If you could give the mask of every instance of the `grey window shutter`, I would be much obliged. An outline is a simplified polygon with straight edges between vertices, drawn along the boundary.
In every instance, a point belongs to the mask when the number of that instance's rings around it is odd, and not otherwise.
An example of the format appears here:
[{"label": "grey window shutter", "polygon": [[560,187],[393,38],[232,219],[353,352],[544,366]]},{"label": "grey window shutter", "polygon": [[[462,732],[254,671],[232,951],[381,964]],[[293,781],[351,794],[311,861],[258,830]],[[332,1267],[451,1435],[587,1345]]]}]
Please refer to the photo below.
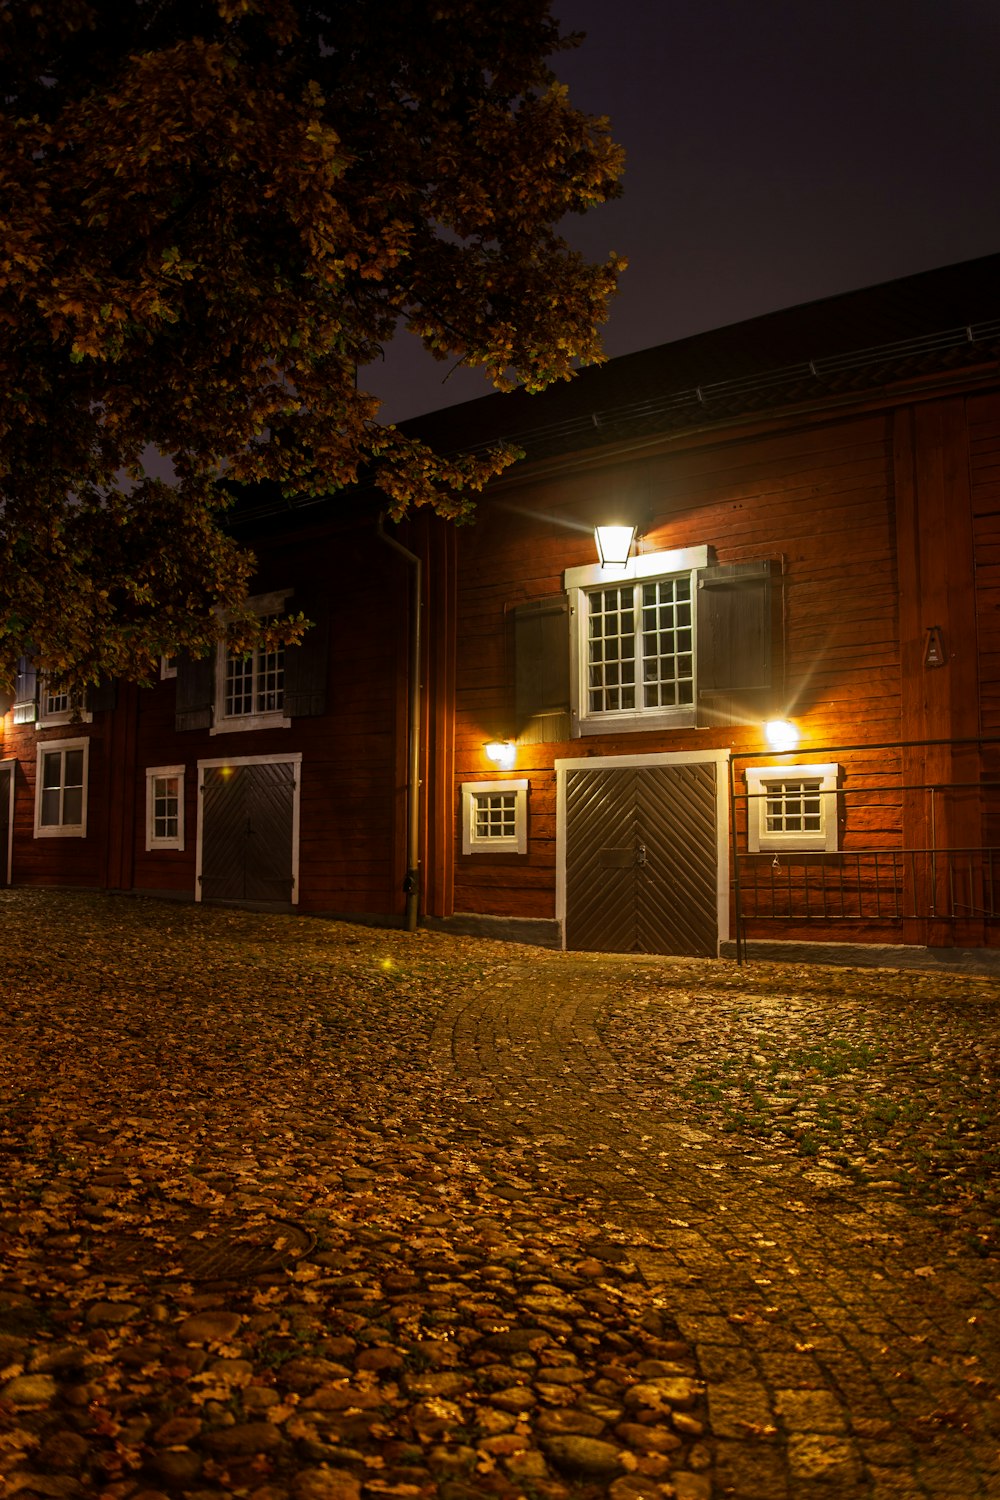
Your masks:
[{"label": "grey window shutter", "polygon": [[519,737],[527,742],[540,738],[556,740],[567,737],[570,710],[569,675],[568,602],[564,594],[517,605],[512,609],[514,646],[514,692],[515,726]]},{"label": "grey window shutter", "polygon": [[698,576],[697,605],[697,640],[698,712],[700,724],[730,724],[751,722],[769,717],[776,709],[780,687],[780,583],[776,586],[773,563],[765,561],[714,566],[702,570]]},{"label": "grey window shutter", "polygon": [[302,613],[313,622],[299,645],[287,647],[285,653],[284,686],[284,712],[290,717],[319,717],[326,712],[329,646],[329,616],[325,602],[310,596],[301,596],[298,591],[288,606],[296,613]]},{"label": "grey window shutter", "polygon": [[[19,706],[36,705],[37,699],[37,671],[30,656],[25,655],[19,658],[15,686],[14,704]],[[31,715],[31,719],[35,718],[34,710]],[[23,721],[28,721],[26,714]]]},{"label": "grey window shutter", "polygon": [[91,712],[108,712],[114,709],[116,701],[116,687],[113,679],[102,678],[98,683],[87,688],[86,695],[86,709]]},{"label": "grey window shutter", "polygon": [[177,663],[175,719],[175,729],[179,731],[206,729],[211,728],[215,682],[215,651],[203,658],[195,659],[185,654],[179,655]]}]

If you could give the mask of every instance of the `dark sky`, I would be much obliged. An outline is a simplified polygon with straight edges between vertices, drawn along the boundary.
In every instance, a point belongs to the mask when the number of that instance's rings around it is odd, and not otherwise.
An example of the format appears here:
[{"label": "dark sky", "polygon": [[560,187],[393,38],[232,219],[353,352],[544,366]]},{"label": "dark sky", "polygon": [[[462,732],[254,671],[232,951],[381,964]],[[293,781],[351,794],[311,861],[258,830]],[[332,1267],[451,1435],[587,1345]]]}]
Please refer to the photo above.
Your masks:
[{"label": "dark sky", "polygon": [[[619,250],[630,262],[604,334],[609,356],[653,346],[770,311],[1000,250],[1000,4],[995,0],[552,0],[563,29],[588,32],[579,51],[558,55],[553,64],[578,108],[609,117],[628,155],[624,198],[564,227],[568,237],[594,259]],[[387,350],[385,364],[362,371],[360,384],[384,397],[383,418],[392,421],[488,393],[491,388],[477,372],[456,372],[424,355],[414,339],[401,335]]]}]

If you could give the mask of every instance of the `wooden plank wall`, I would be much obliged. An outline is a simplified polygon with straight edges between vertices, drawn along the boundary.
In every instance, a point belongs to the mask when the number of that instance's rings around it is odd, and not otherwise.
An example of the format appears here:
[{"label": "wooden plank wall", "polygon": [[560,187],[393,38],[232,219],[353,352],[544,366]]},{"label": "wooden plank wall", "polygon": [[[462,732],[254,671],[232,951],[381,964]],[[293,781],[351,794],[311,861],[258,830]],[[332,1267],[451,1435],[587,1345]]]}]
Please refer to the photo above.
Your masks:
[{"label": "wooden plank wall", "polygon": [[[455,807],[462,782],[496,777],[482,753],[483,740],[508,733],[511,665],[506,659],[505,609],[518,602],[560,592],[563,569],[595,561],[591,526],[621,492],[645,504],[653,520],[645,535],[644,551],[711,544],[721,563],[780,558],[784,569],[787,709],[803,729],[803,760],[813,746],[893,740],[900,735],[900,698],[890,418],[878,412],[771,434],[638,456],[593,461],[573,474],[505,488],[483,508],[476,526],[460,536]],[[725,747],[743,751],[760,744],[758,728],[739,727],[591,736],[558,744],[520,746],[515,776],[529,776],[530,844],[527,856],[456,856],[455,911],[551,918],[555,909],[555,758]],[[844,834],[853,843],[898,840],[898,806],[862,807],[859,797]],[[885,756],[852,756],[848,778],[859,786],[886,773]]]},{"label": "wooden plank wall", "polygon": [[[32,725],[11,725],[4,737],[4,757],[16,757],[12,866],[12,884],[101,888],[105,883],[107,852],[107,799],[110,761],[109,748],[113,732],[113,713],[96,713],[91,722],[39,729]],[[87,836],[34,838],[37,745],[83,738],[89,741]]]},{"label": "wooden plank wall", "polygon": [[[992,393],[971,398],[968,404],[971,494],[975,555],[975,588],[980,688],[981,734],[1000,740],[1000,395]],[[984,745],[983,769],[984,791],[984,842],[993,847],[1000,847],[1000,743]]]},{"label": "wooden plank wall", "polygon": [[[194,895],[198,759],[299,753],[303,755],[300,814],[300,911],[394,918],[402,911],[403,848],[399,835],[405,808],[405,767],[400,750],[400,701],[406,666],[406,584],[404,564],[378,540],[373,528],[350,537],[317,531],[269,542],[255,591],[265,592],[293,584],[326,588],[329,597],[331,642],[326,716],[293,720],[291,727],[211,736],[207,731],[175,732],[173,725],[175,683],[168,681],[140,695],[136,756],[135,883],[137,889]],[[187,836],[185,851],[145,851],[144,768],[164,764],[184,764]]]}]

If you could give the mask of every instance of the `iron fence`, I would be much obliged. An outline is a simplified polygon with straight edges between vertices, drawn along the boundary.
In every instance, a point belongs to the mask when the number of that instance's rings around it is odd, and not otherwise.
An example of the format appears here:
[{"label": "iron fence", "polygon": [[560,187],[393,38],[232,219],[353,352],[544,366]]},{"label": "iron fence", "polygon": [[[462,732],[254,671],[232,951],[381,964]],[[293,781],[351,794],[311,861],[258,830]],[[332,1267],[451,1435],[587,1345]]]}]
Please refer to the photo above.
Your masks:
[{"label": "iron fence", "polygon": [[[880,928],[900,942],[905,922],[950,924],[960,943],[963,923],[985,925],[1000,921],[1000,782],[995,779],[1000,758],[1000,738],[974,740],[903,742],[874,745],[826,746],[782,753],[737,752],[730,761],[731,870],[737,953],[745,946],[748,925],[783,923],[801,929],[844,926]],[[838,825],[837,847],[826,852],[781,848],[760,852],[750,844],[749,829],[759,795],[743,787],[749,763],[785,766],[790,774],[802,760],[836,762],[843,774],[835,793]],[[927,781],[911,777],[927,751],[946,752],[945,761],[962,779]],[[920,844],[906,838],[908,830],[925,834]]]}]

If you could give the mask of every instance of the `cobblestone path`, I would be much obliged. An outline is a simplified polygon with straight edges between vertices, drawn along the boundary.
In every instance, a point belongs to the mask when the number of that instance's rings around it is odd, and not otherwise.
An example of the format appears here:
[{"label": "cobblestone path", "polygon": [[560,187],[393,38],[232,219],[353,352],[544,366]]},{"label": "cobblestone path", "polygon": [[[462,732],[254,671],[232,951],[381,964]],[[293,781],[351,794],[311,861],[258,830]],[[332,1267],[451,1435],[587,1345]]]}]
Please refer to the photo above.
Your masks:
[{"label": "cobblestone path", "polygon": [[[615,993],[625,971],[639,984],[645,963],[662,976],[664,960],[546,954],[537,961],[514,961],[440,1021],[433,1036],[438,1058],[465,1083],[464,1126],[489,1138],[529,1140],[553,1180],[582,1195],[595,1218],[619,1231],[656,1299],[694,1348],[707,1391],[714,1494],[744,1500],[792,1500],[816,1494],[898,1500],[915,1495],[951,1500],[1000,1495],[1000,1266],[996,1257],[977,1255],[947,1221],[924,1212],[886,1180],[860,1185],[810,1158],[753,1151],[753,1143],[693,1120],[685,1097],[661,1076],[651,1078],[650,1057],[691,1043],[711,1049],[712,1014],[654,1003],[624,1032]],[[780,1028],[783,1012],[773,1008],[769,1023]]]}]

